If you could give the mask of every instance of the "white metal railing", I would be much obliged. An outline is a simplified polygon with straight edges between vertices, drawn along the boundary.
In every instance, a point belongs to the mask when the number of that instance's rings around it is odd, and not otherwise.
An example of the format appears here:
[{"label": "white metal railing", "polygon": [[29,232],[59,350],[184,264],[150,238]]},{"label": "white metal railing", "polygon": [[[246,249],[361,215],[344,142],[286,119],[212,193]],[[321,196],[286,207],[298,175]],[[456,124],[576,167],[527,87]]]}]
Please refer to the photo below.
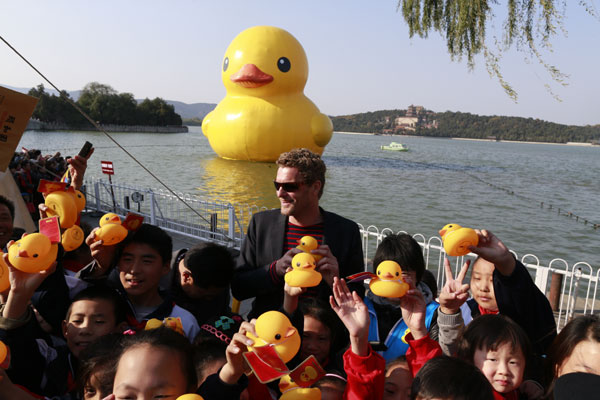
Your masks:
[{"label": "white metal railing", "polygon": [[[161,189],[141,188],[128,185],[111,184],[100,179],[86,179],[85,186],[87,201],[87,208],[101,212],[111,211],[123,216],[130,211],[143,215],[149,223],[159,226],[168,231],[203,240],[208,240],[239,249],[252,215],[268,208],[244,204],[221,203],[202,200],[199,196],[181,193],[174,194]],[[551,280],[556,276],[562,276],[562,284],[560,288],[560,297],[556,309],[557,326],[559,330],[576,314],[590,314],[599,308],[600,294],[599,286],[600,276],[600,268],[595,269],[586,262],[578,262],[571,265],[564,259],[552,259],[547,266],[541,264],[538,257],[532,254],[525,254],[520,259],[533,277],[535,283],[544,294],[548,294]],[[426,269],[433,273],[440,289],[445,281],[445,271],[442,264],[446,256],[440,236],[428,237],[418,233],[411,236],[422,246]],[[372,259],[377,247],[385,236],[394,233],[408,233],[404,231],[394,231],[389,228],[380,229],[372,225],[365,227],[359,223],[363,249],[365,270],[372,268]],[[454,258],[452,269],[455,277],[466,259],[472,260],[477,256],[471,253],[465,256]],[[182,199],[203,217],[200,217],[179,200]],[[511,250],[518,260],[518,254]]]}]

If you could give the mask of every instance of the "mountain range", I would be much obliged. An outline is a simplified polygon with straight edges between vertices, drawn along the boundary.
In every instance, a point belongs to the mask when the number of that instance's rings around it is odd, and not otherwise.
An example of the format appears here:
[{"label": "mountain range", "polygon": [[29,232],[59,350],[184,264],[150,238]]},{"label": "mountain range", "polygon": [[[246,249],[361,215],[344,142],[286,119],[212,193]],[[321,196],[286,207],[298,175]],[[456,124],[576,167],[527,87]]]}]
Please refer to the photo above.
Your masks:
[{"label": "mountain range", "polygon": [[[215,108],[217,104],[207,103],[195,103],[189,104],[178,101],[168,100],[164,100],[169,104],[173,105],[176,113],[180,115],[182,119],[192,119],[194,118],[201,119]],[[8,85],[0,84],[0,86],[22,93],[28,94],[30,88],[21,88],[13,87]],[[73,100],[77,101],[82,91],[80,90],[73,91],[66,91]],[[58,92],[54,89],[45,87],[45,91],[49,94],[58,96]],[[145,99],[135,99],[139,103]]]}]

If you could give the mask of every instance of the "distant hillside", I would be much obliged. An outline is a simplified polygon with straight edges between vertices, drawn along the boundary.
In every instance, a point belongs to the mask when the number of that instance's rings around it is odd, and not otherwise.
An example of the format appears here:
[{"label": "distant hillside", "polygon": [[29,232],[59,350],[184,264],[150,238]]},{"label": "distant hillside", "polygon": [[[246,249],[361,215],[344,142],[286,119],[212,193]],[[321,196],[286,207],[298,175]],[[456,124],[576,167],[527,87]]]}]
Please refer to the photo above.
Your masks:
[{"label": "distant hillside", "polygon": [[[191,119],[196,118],[201,120],[207,114],[215,108],[217,104],[207,103],[199,103],[187,104],[179,101],[164,100],[175,107],[175,112],[180,115],[182,119]],[[21,88],[13,87],[8,85],[0,84],[2,86],[18,92],[27,94],[31,88]],[[78,100],[81,94],[81,90],[74,91],[66,91],[74,101]],[[50,88],[45,88],[46,94],[58,96],[58,92]],[[141,103],[144,99],[136,99],[137,103]]]},{"label": "distant hillside", "polygon": [[420,117],[415,127],[398,130],[395,122],[396,118],[406,115],[406,110],[383,110],[373,112],[331,117],[335,130],[345,132],[387,133],[392,132],[423,136],[442,137],[452,137],[486,139],[494,138],[499,140],[538,141],[558,143],[575,142],[600,142],[600,125],[586,126],[563,125],[531,118],[496,116],[480,116],[474,114],[448,111],[440,113],[430,112],[425,119]]}]

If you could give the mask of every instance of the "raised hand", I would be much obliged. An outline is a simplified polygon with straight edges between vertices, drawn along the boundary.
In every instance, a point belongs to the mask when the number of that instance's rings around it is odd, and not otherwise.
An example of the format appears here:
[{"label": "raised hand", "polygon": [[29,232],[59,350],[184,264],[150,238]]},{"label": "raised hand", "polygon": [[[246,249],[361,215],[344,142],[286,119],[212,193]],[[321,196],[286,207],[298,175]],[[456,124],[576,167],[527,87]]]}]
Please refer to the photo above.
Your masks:
[{"label": "raised hand", "polygon": [[87,168],[87,162],[93,153],[95,148],[92,148],[85,158],[77,155],[67,161],[69,164],[69,172],[71,176],[72,180],[71,186],[79,190],[83,184],[83,180],[85,172]]},{"label": "raised hand", "polygon": [[479,242],[477,246],[469,246],[469,250],[486,260],[494,264],[501,274],[507,276],[511,274],[514,269],[516,264],[515,259],[503,242],[491,232],[487,230],[476,230],[479,237]]},{"label": "raised hand", "polygon": [[370,320],[368,309],[360,297],[356,292],[350,292],[344,280],[334,277],[333,280],[333,296],[330,296],[330,303],[333,310],[334,310],[349,332],[352,350],[356,355],[365,356],[368,354],[368,336]]},{"label": "raised hand", "polygon": [[106,273],[111,266],[114,257],[116,253],[116,246],[104,246],[103,241],[101,240],[95,240],[96,238],[95,232],[100,228],[95,228],[88,236],[85,241],[88,246],[89,246],[92,256],[99,266],[99,270],[94,272],[93,275],[97,277],[102,275]]},{"label": "raised hand", "polygon": [[[284,285],[284,294],[283,309],[288,315],[292,315],[296,311],[298,304],[298,298],[302,293],[306,292],[306,288],[289,286],[287,282]],[[292,271],[294,268],[290,267],[286,271],[286,273]]]},{"label": "raised hand", "polygon": [[255,342],[245,335],[247,331],[257,337],[254,325],[256,320],[252,320],[251,322],[242,322],[238,333],[234,334],[230,343],[226,349],[226,353],[227,363],[224,365],[219,374],[220,379],[225,383],[230,385],[235,384],[244,373],[249,370],[249,368],[243,357],[243,353],[247,351],[247,346],[252,346]]},{"label": "raised hand", "polygon": [[446,282],[439,295],[440,311],[448,315],[457,313],[462,305],[469,298],[469,284],[462,284],[470,265],[470,260],[464,263],[456,279],[453,278],[452,272],[448,258],[444,258],[444,263]]},{"label": "raised hand", "polygon": [[402,317],[407,326],[410,330],[415,340],[422,338],[428,334],[425,323],[426,311],[426,304],[425,299],[420,290],[411,283],[408,291],[400,300],[400,306],[402,314]]},{"label": "raised hand", "polygon": [[316,270],[322,274],[323,278],[331,288],[332,286],[333,288],[334,278],[339,278],[339,267],[337,259],[332,253],[328,245],[321,245],[316,249],[311,251],[311,254],[319,255],[323,257],[317,262],[317,266]]}]

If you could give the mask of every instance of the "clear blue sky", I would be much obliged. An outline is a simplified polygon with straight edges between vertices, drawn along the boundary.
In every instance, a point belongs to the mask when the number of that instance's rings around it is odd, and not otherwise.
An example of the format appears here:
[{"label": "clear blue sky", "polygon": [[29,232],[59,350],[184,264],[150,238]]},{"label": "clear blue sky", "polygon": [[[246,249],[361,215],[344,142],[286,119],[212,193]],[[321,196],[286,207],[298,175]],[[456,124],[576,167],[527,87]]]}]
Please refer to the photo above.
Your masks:
[{"label": "clear blue sky", "polygon": [[[3,0],[0,33],[63,90],[78,90],[91,80],[109,84],[120,92],[131,92],[138,98],[155,97],[192,103],[199,102],[218,103],[226,93],[220,79],[221,60],[229,42],[242,30],[255,25],[274,25],[287,30],[300,40],[308,56],[310,71],[305,92],[325,114],[338,115],[385,109],[405,108],[410,104],[417,104],[436,111],[459,111],[485,115],[505,115],[529,117],[562,123],[582,125],[600,123],[599,102],[600,85],[598,40],[600,23],[574,2],[569,2],[565,24],[569,37],[557,36],[554,41],[554,53],[545,55],[548,61],[570,75],[569,86],[563,88],[554,84],[545,71],[533,62],[527,64],[520,53],[513,52],[507,55],[501,65],[503,74],[519,93],[519,100],[516,104],[507,97],[497,82],[489,77],[482,59],[477,57],[475,71],[469,72],[465,62],[452,62],[439,35],[435,32],[427,39],[409,38],[407,28],[394,0],[362,1],[335,0],[275,1],[268,0],[242,1],[179,1],[129,0],[125,1]],[[42,82],[37,74],[0,42],[0,84],[18,87],[32,87]],[[558,103],[546,91],[543,84],[551,84],[563,101]],[[501,27],[502,19],[495,21],[496,27]]]}]

